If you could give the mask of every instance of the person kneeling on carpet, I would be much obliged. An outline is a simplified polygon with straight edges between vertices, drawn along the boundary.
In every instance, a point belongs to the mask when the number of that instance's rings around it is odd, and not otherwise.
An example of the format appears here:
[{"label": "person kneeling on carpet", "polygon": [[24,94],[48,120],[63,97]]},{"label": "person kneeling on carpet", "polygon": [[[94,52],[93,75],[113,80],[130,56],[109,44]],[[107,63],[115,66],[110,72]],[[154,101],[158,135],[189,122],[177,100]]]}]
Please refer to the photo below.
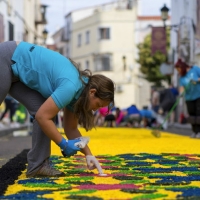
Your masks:
[{"label": "person kneeling on carpet", "polygon": [[[0,83],[1,87],[0,94],[0,103],[2,103],[6,96],[8,94],[24,105],[33,119],[32,142],[32,147],[28,153],[27,157],[28,163],[26,177],[37,177],[64,176],[64,173],[52,167],[49,158],[51,154],[51,140],[53,140],[61,149],[67,157],[74,155],[80,150],[86,157],[86,162],[90,170],[96,168],[101,172],[101,167],[98,161],[92,153],[87,144],[82,150],[74,145],[79,141],[81,134],[78,129],[78,123],[87,130],[91,130],[94,126],[94,117],[93,112],[99,108],[107,106],[109,111],[114,104],[114,84],[112,80],[102,75],[97,74],[93,76],[89,70],[80,71],[75,62],[67,58],[56,52],[38,45],[25,42],[8,41],[0,44]],[[55,117],[61,109],[64,109],[63,126],[67,139],[60,134],[54,122]]]}]

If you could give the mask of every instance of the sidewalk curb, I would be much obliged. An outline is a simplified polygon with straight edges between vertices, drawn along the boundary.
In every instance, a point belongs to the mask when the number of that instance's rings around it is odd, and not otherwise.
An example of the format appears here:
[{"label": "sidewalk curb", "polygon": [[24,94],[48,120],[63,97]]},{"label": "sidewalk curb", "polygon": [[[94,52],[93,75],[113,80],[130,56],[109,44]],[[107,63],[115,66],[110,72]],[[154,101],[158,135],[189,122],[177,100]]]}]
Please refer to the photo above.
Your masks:
[{"label": "sidewalk curb", "polygon": [[174,123],[173,125],[169,126],[168,127],[165,131],[164,129],[164,132],[167,132],[180,135],[189,136],[193,133],[192,129],[191,124],[186,124]]},{"label": "sidewalk curb", "polygon": [[32,128],[32,123],[31,125],[29,124],[23,124],[19,125],[19,127],[4,127],[0,128],[0,137],[10,134],[14,131],[21,130],[29,129]]}]

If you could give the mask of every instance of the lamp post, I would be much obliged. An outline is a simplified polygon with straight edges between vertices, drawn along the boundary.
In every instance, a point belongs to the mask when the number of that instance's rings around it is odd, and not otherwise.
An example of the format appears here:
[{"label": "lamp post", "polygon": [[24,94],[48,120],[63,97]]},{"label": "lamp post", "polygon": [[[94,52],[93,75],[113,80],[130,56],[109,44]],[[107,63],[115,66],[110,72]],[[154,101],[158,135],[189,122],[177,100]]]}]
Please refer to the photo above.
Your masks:
[{"label": "lamp post", "polygon": [[122,58],[123,64],[123,68],[125,72],[126,70],[126,56],[123,56]]},{"label": "lamp post", "polygon": [[[174,66],[170,65],[169,60],[169,54],[170,53],[166,52],[166,58],[165,62],[161,64],[160,68],[160,72],[164,75],[168,77],[168,82],[170,85],[171,81],[171,76],[173,73],[173,67]],[[167,39],[166,27],[168,27],[172,28],[172,26],[170,25],[167,26],[166,24],[166,20],[167,20],[169,16],[168,15],[169,9],[166,5],[165,3],[164,6],[160,9],[161,13],[161,18],[163,22],[164,27],[164,31],[166,35],[166,41]],[[166,44],[167,46],[167,41]]]},{"label": "lamp post", "polygon": [[43,33],[44,45],[45,45],[48,34],[48,32],[45,28],[42,33]]},{"label": "lamp post", "polygon": [[161,17],[163,21],[164,25],[165,28],[166,26],[165,22],[168,18],[168,15],[169,9],[166,5],[165,3],[164,6],[160,9],[161,13]]},{"label": "lamp post", "polygon": [[178,24],[166,25],[165,22],[168,18],[168,16],[169,8],[168,8],[165,3],[164,6],[160,9],[161,13],[161,17],[163,21],[165,29],[167,26],[170,30],[174,30],[176,33],[176,35],[178,43],[176,49],[176,51],[177,52],[173,51],[174,55],[172,55],[174,58],[176,53],[179,58],[182,58],[185,62],[192,63],[194,58],[193,58],[194,51],[193,53],[194,45],[193,43],[194,39],[194,35],[196,28],[194,23],[193,18],[183,15],[184,16],[180,17],[180,21]]}]

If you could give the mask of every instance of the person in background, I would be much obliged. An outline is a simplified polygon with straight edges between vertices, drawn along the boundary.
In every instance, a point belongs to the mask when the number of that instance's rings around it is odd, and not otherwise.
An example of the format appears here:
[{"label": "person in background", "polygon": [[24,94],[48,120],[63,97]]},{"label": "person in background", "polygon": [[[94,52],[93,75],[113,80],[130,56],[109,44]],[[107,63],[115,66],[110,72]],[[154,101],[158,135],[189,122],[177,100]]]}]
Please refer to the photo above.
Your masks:
[{"label": "person in background", "polygon": [[107,107],[103,107],[101,108],[100,108],[96,111],[94,119],[94,124],[97,126],[103,126],[104,125],[104,121],[106,116],[108,113],[109,112]]},{"label": "person in background", "polygon": [[142,119],[143,127],[155,127],[156,125],[156,121],[157,123],[156,118],[156,114],[153,110],[149,110],[147,106],[144,106],[143,109],[140,110],[140,114]]},{"label": "person in background", "polygon": [[151,97],[151,104],[152,110],[156,112],[157,114],[158,112],[158,111],[160,103],[160,96],[159,92],[156,88],[152,88]]},{"label": "person in background", "polygon": [[166,118],[167,115],[170,111],[173,106],[175,102],[176,101],[174,96],[170,89],[168,88],[166,88],[160,91],[160,98],[159,107],[157,115],[157,122],[160,124],[162,124],[162,128],[166,130],[168,127],[168,120]]},{"label": "person in background", "polygon": [[24,124],[26,122],[27,118],[27,111],[24,105],[20,103],[18,103],[17,110],[16,109],[14,117],[15,121],[18,125],[19,127],[19,124]]},{"label": "person in background", "polygon": [[116,126],[120,126],[120,125],[123,121],[124,115],[123,111],[118,107],[117,107],[115,111],[115,118]]},{"label": "person in background", "polygon": [[113,110],[108,110],[108,108],[106,107],[102,107],[104,108],[99,108],[97,113],[95,115],[95,124],[99,125],[97,126],[110,127],[114,127],[116,126],[115,121],[115,117],[112,111]]},{"label": "person in background", "polygon": [[11,127],[15,127],[17,125],[14,121],[14,117],[17,107],[17,101],[9,95],[8,94],[5,98],[4,103],[5,101],[5,109],[1,116],[0,120],[2,121],[8,113],[9,111],[9,118],[8,116],[9,121],[5,123],[8,123]]},{"label": "person in background", "polygon": [[200,138],[200,68],[197,66],[191,66],[189,65],[185,62],[180,59],[179,58],[175,65],[176,70],[177,70],[180,77],[179,82],[180,88],[179,90],[180,94],[184,94],[184,97],[186,102],[187,110],[189,115],[187,119],[187,122],[191,124],[193,132],[193,133],[190,138]]},{"label": "person in background", "polygon": [[173,106],[175,102],[175,97],[171,91],[171,89],[167,88],[165,90],[164,88],[161,92],[160,90],[160,102],[158,112],[160,114],[166,113],[170,111]]},{"label": "person in background", "polygon": [[123,124],[128,127],[139,127],[141,119],[140,113],[139,110],[136,105],[132,104],[131,106],[126,109],[125,113],[124,120]]},{"label": "person in background", "polygon": [[[21,42],[7,41],[0,44],[0,103],[2,103],[6,96],[8,94],[25,106],[27,110],[33,118],[32,141],[32,147],[28,153],[27,158],[28,163],[26,177],[56,177],[65,176],[65,173],[53,168],[49,158],[51,154],[51,139],[60,149],[65,157],[69,157],[75,155],[79,150],[85,155],[86,163],[89,170],[97,168],[100,174],[102,169],[98,161],[91,151],[87,144],[82,150],[74,144],[80,141],[81,134],[78,128],[78,123],[87,131],[95,127],[94,122],[94,117],[93,112],[102,107],[108,107],[109,111],[114,104],[114,90],[115,86],[113,81],[105,76],[98,74],[93,75],[89,70],[81,71],[75,62],[63,56],[59,53],[41,46],[22,41]],[[64,109],[63,120],[63,125],[65,136],[60,133],[57,128],[54,120],[59,111]]]},{"label": "person in background", "polygon": [[111,110],[105,117],[103,126],[106,127],[116,127],[115,116],[113,113],[115,111],[112,112]]}]

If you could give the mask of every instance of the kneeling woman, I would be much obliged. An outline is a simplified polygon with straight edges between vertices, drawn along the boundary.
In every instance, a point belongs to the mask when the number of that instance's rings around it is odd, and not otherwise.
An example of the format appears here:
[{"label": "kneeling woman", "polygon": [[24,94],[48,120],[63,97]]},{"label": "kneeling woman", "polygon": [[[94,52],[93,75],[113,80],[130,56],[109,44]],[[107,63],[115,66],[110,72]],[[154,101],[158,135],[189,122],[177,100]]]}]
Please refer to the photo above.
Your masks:
[{"label": "kneeling woman", "polygon": [[[2,103],[8,93],[14,98],[25,106],[33,119],[32,147],[27,156],[28,158],[27,177],[50,176],[62,176],[66,174],[51,167],[49,159],[51,153],[50,142],[52,140],[63,150],[66,156],[71,156],[81,150],[73,145],[81,135],[77,127],[79,123],[87,130],[94,128],[94,120],[93,111],[106,106],[110,109],[110,105],[114,105],[114,84],[112,80],[102,75],[92,75],[90,70],[80,71],[74,62],[68,59],[57,52],[48,49],[34,44],[23,42],[8,41],[0,44],[0,103]],[[86,161],[89,169],[97,168],[101,174],[101,166],[90,150],[88,146],[80,151],[86,156]],[[58,132],[54,122],[54,118],[61,109],[64,109],[64,115],[63,124],[65,133],[68,141]]]}]

